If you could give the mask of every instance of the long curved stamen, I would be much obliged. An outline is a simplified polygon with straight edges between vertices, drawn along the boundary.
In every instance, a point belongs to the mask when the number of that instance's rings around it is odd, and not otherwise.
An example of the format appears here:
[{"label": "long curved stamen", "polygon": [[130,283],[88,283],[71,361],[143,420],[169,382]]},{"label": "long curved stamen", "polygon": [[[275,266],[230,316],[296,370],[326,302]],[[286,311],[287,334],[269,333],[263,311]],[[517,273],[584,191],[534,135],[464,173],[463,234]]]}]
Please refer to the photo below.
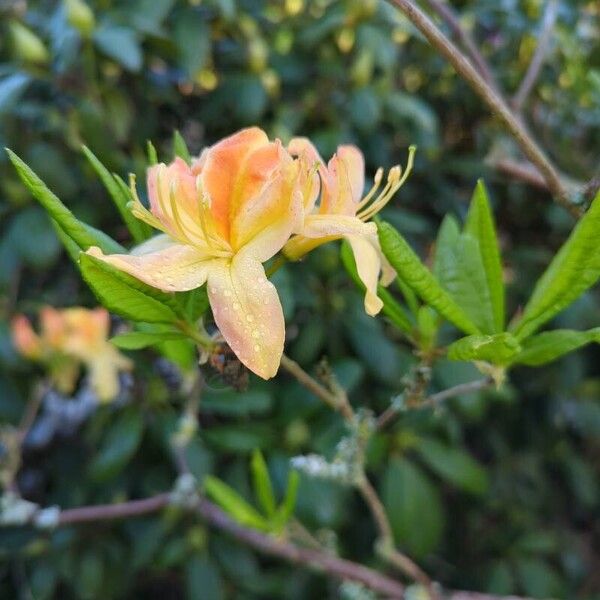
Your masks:
[{"label": "long curved stamen", "polygon": [[410,174],[412,170],[414,162],[414,155],[416,150],[416,146],[409,146],[409,154],[406,167],[403,174],[399,166],[393,167],[390,171],[388,177],[388,182],[384,189],[374,202],[363,211],[357,215],[361,220],[366,221],[383,209],[397,191],[404,183]]},{"label": "long curved stamen", "polygon": [[379,188],[383,177],[383,168],[379,167],[376,172],[374,179],[374,183],[372,187],[365,197],[361,200],[357,207],[357,212],[369,203]]},{"label": "long curved stamen", "polygon": [[128,207],[134,216],[151,226],[161,231],[165,232],[165,228],[161,222],[145,207],[139,198],[136,187],[136,177],[133,173],[129,173],[129,187],[133,200],[128,203]]}]

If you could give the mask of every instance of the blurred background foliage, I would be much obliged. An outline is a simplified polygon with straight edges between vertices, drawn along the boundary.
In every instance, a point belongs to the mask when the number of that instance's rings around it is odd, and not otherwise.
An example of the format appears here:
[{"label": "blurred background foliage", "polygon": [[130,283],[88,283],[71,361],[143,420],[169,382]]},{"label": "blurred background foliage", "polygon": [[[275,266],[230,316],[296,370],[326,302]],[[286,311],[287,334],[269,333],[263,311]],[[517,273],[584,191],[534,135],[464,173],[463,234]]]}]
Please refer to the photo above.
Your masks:
[{"label": "blurred background foliage", "polygon": [[[79,149],[85,142],[113,172],[143,175],[146,140],[153,140],[163,160],[170,160],[172,129],[179,129],[193,152],[247,124],[259,124],[274,136],[310,135],[326,157],[342,142],[356,142],[365,152],[369,170],[404,161],[409,143],[419,145],[415,172],[385,215],[427,256],[443,214],[464,214],[477,177],[484,177],[491,191],[503,247],[511,308],[517,308],[570,228],[571,220],[544,192],[497,175],[485,160],[495,152],[515,153],[514,145],[469,89],[396,10],[377,0],[96,0],[85,5],[79,0],[0,1],[0,143],[18,152],[78,216],[128,243],[127,232]],[[516,369],[504,389],[457,398],[441,410],[407,413],[370,445],[369,467],[388,509],[397,543],[447,586],[535,596],[591,599],[600,597],[599,481],[600,447],[600,353],[592,346],[538,371]],[[321,598],[336,591],[324,578],[260,556],[175,511],[122,523],[61,530],[47,535],[14,528],[0,531],[0,596],[6,598]],[[24,496],[44,505],[77,506],[139,497],[169,488],[175,474],[169,458],[169,440],[182,406],[175,368],[149,351],[137,352],[132,399],[98,409],[82,427],[69,427],[28,451],[17,481]],[[288,318],[288,353],[309,370],[325,355],[356,404],[383,411],[416,361],[384,320],[367,317],[332,243],[275,276]],[[262,447],[275,481],[283,488],[291,456],[312,451],[330,455],[343,432],[339,419],[285,375],[268,384],[252,379],[248,392],[236,393],[208,371],[208,390],[202,401],[200,434],[187,452],[195,475],[217,474],[249,497],[248,452]],[[42,304],[92,306],[96,303],[61,249],[48,220],[0,154],[0,420],[16,424],[39,372],[15,356],[6,325],[16,311],[34,314]],[[547,62],[524,111],[532,129],[563,171],[584,182],[594,174],[600,150],[600,9],[595,2],[560,0],[558,18]],[[501,85],[515,91],[534,53],[544,3],[540,0],[466,0],[455,3],[463,25],[472,31]],[[374,529],[358,496],[339,485],[302,478],[296,516],[345,556],[371,564]],[[559,317],[557,325],[582,329],[599,325],[598,291],[589,293]],[[433,390],[478,377],[471,365],[440,361],[433,372]]]}]

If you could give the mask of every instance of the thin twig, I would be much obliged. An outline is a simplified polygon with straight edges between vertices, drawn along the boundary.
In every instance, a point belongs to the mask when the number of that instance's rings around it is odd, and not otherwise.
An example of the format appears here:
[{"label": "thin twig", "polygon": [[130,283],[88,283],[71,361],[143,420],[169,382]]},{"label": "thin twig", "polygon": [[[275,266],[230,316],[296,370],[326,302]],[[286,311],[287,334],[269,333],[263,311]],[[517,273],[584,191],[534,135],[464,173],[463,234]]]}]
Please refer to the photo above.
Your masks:
[{"label": "thin twig", "polygon": [[346,421],[351,421],[353,418],[353,411],[346,398],[333,393],[302,369],[298,363],[294,361],[284,354],[281,360],[281,365],[287,372],[293,376],[305,387],[323,401],[334,410],[340,412]]},{"label": "thin twig", "polygon": [[[457,385],[437,393],[429,396],[417,405],[410,407],[416,409],[437,407],[445,400],[465,394],[470,393],[491,387],[494,383],[491,378],[484,378],[482,379],[473,381]],[[376,427],[379,431],[383,429],[399,415],[404,409],[392,404],[377,418]]]},{"label": "thin twig", "polygon": [[[325,552],[300,547],[285,541],[238,524],[229,517],[224,511],[204,497],[200,497],[194,509],[209,525],[227,533],[237,540],[265,554],[304,566],[338,579],[356,581],[388,598],[403,599],[405,595],[404,586],[399,582],[379,572],[348,560],[338,558]],[[115,504],[80,507],[61,511],[58,526],[68,526],[142,516],[160,511],[168,506],[170,501],[170,493],[162,493],[145,499],[129,501]],[[465,591],[453,591],[446,595],[447,600],[527,600],[521,597],[511,596],[504,597]]]},{"label": "thin twig", "polygon": [[[404,597],[404,587],[401,583],[362,565],[330,555],[324,552],[300,547],[236,523],[220,508],[205,498],[200,496],[195,508],[196,512],[209,524],[228,533],[238,541],[246,544],[263,553],[305,566],[339,579],[356,581],[375,591],[392,598],[400,599]],[[170,503],[170,493],[163,493],[149,498],[108,505],[101,505],[68,509],[61,512],[58,525],[63,526],[140,516],[160,511]]]},{"label": "thin twig", "polygon": [[360,492],[374,518],[379,534],[378,550],[384,559],[403,573],[429,590],[432,600],[437,596],[432,580],[414,561],[404,554],[400,552],[394,547],[393,534],[385,509],[376,491],[366,477],[357,485]]},{"label": "thin twig", "polygon": [[59,525],[64,526],[90,522],[102,521],[120,519],[130,517],[135,517],[156,512],[164,508],[169,504],[170,498],[170,493],[162,493],[157,495],[144,499],[112,504],[100,505],[83,507],[61,510],[59,518]]},{"label": "thin twig", "polygon": [[506,127],[515,138],[524,153],[537,168],[546,180],[548,188],[556,201],[566,209],[572,215],[577,218],[582,215],[580,209],[571,203],[568,193],[562,182],[558,171],[532,137],[523,123],[511,110],[503,98],[480,74],[462,53],[440,30],[423,11],[418,8],[411,0],[387,0],[402,11],[406,16],[421,32],[435,49],[447,59],[461,76],[490,108],[493,114],[500,118]]},{"label": "thin twig", "polygon": [[424,0],[447,24],[451,30],[455,38],[464,46],[475,66],[485,80],[491,85],[496,87],[495,79],[487,62],[482,55],[470,34],[461,25],[451,6],[447,3],[436,0]]},{"label": "thin twig", "polygon": [[539,37],[538,43],[526,73],[517,91],[514,95],[511,103],[516,112],[520,113],[539,75],[548,51],[552,37],[553,30],[558,11],[558,3],[554,0],[549,0],[546,6],[542,18],[541,33]]},{"label": "thin twig", "polygon": [[490,387],[494,385],[494,380],[491,378],[483,378],[481,379],[457,385],[437,393],[430,396],[423,402],[422,406],[427,407],[436,407],[444,401],[458,396],[482,390]]},{"label": "thin twig", "polygon": [[489,159],[488,165],[493,168],[513,178],[524,182],[535,187],[543,189],[548,189],[547,182],[540,173],[531,163],[525,162],[521,162],[508,158]]},{"label": "thin twig", "polygon": [[[429,588],[433,598],[435,599],[435,592],[430,578],[408,557],[398,551],[394,546],[392,531],[384,507],[375,490],[364,474],[362,481],[357,486],[371,513],[378,529],[380,540],[386,549],[382,556],[391,564],[416,581],[421,583]],[[308,374],[294,361],[283,354],[281,365],[303,385],[335,410],[339,411],[347,422],[353,422],[355,415],[344,391],[340,390],[336,393],[330,391]]]}]

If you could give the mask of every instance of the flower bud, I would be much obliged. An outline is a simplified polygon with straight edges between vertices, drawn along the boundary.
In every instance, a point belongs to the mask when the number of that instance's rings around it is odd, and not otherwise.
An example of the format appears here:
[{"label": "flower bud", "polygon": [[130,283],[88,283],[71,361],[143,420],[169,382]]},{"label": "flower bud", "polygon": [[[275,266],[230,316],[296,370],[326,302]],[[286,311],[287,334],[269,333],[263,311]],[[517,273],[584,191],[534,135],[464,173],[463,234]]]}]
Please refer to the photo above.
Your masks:
[{"label": "flower bud", "polygon": [[95,27],[95,17],[93,12],[89,6],[82,0],[64,0],[64,4],[69,24],[79,31],[84,37],[89,37]]},{"label": "flower bud", "polygon": [[49,52],[40,38],[28,28],[19,22],[14,20],[9,23],[9,28],[11,33],[14,53],[17,57],[25,62],[41,64],[46,64],[49,60]]}]

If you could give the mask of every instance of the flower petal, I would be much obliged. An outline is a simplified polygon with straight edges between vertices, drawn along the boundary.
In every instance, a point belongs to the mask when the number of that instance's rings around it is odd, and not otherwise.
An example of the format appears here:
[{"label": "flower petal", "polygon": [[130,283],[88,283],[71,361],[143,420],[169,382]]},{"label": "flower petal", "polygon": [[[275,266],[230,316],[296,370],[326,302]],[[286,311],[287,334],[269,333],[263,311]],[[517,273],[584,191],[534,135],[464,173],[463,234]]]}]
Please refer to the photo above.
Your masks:
[{"label": "flower petal", "polygon": [[293,157],[298,157],[300,169],[300,187],[302,194],[305,214],[309,214],[313,210],[320,191],[320,178],[318,174],[321,170],[325,169],[325,164],[315,147],[309,139],[304,137],[298,137],[292,139],[288,145],[288,151]]},{"label": "flower petal", "polygon": [[[210,200],[211,211],[221,236],[228,240],[233,205],[236,201],[235,197],[241,191],[240,180],[244,179],[243,195],[255,195],[264,184],[265,177],[271,172],[275,165],[277,148],[269,142],[267,135],[259,128],[252,126],[222,140],[203,153],[199,164],[195,164],[194,169],[199,170],[203,190]],[[250,161],[250,155],[261,149],[254,162],[246,173],[247,165]]]},{"label": "flower petal", "polygon": [[350,244],[352,248],[356,264],[358,274],[366,289],[364,303],[365,309],[368,314],[373,316],[379,313],[383,306],[383,303],[377,295],[377,289],[381,265],[380,255],[372,241],[365,237],[357,235],[346,235],[345,238]]},{"label": "flower petal", "polygon": [[343,236],[347,234],[354,234],[362,236],[376,235],[377,231],[376,225],[370,222],[366,223],[353,216],[341,215],[317,214],[306,217],[302,234],[304,237],[315,238],[336,236],[337,237]]},{"label": "flower petal", "polygon": [[322,173],[324,190],[322,196],[320,207],[320,213],[333,214],[355,215],[357,206],[362,196],[364,188],[364,172],[365,168],[363,155],[357,147],[349,145],[338,146],[336,154],[329,161],[326,174]]},{"label": "flower petal", "polygon": [[157,236],[161,240],[153,242],[146,242],[129,254],[104,255],[98,247],[88,248],[87,253],[106,262],[148,284],[166,292],[191,290],[201,286],[206,281],[208,270],[212,262],[223,259],[212,259],[206,254],[194,247],[173,242],[169,244],[165,242],[163,236]]},{"label": "flower petal", "polygon": [[28,358],[39,358],[42,351],[42,344],[40,339],[33,329],[31,323],[28,318],[23,315],[18,315],[13,318],[11,324],[12,336],[15,347],[19,353]]},{"label": "flower petal", "polygon": [[235,256],[229,265],[224,262],[216,264],[210,269],[208,277],[208,294],[215,321],[221,333],[240,361],[249,369],[264,379],[268,379],[274,376],[278,370],[283,350],[285,334],[285,326],[282,308],[274,285],[267,279],[262,265],[248,252],[242,252]]}]

